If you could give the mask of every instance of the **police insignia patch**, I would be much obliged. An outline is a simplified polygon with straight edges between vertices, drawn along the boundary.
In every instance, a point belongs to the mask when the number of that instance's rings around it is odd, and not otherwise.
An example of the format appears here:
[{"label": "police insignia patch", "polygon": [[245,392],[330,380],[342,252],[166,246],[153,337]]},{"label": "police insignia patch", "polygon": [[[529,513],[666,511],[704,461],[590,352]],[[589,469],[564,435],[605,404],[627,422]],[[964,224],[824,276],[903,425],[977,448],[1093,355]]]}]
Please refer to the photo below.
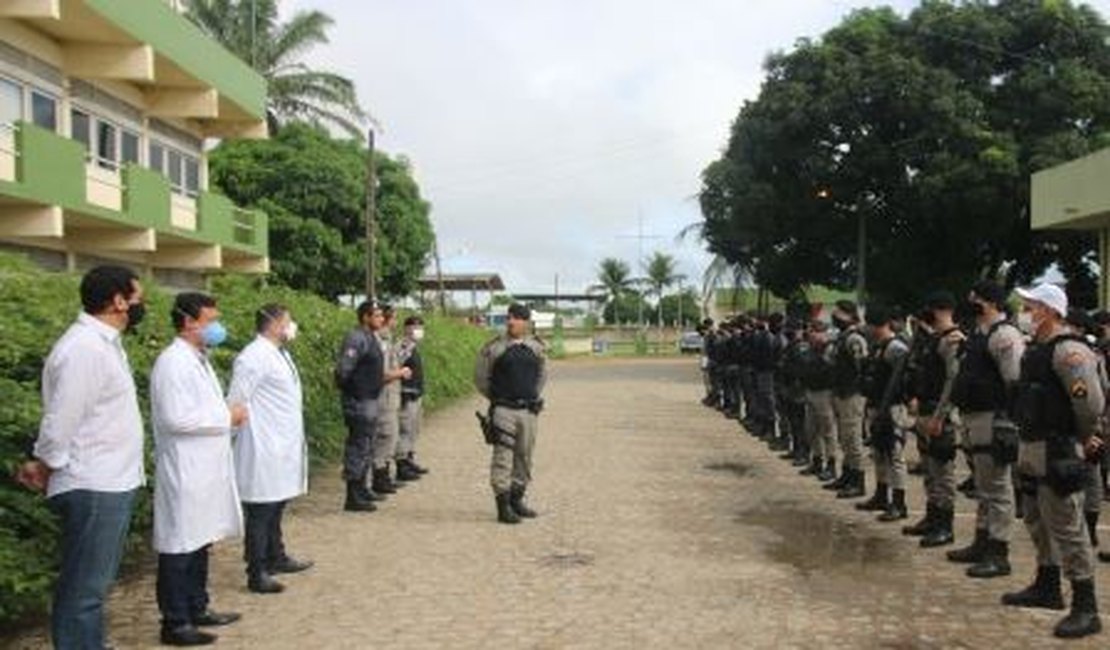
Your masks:
[{"label": "police insignia patch", "polygon": [[1086,398],[1088,393],[1088,388],[1086,382],[1083,380],[1077,380],[1071,384],[1070,393],[1073,398],[1080,399]]},{"label": "police insignia patch", "polygon": [[357,349],[352,347],[353,348],[347,348],[346,353],[345,351],[346,356],[350,358],[354,358],[356,357],[358,353]]}]

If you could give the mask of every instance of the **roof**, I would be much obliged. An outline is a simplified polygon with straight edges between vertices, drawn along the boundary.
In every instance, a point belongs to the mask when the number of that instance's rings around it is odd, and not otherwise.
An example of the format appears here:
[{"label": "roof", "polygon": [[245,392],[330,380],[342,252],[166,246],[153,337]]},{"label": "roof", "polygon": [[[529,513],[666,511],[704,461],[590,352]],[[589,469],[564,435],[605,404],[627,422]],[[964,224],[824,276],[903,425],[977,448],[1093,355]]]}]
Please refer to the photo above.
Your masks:
[{"label": "roof", "polygon": [[[505,291],[505,286],[499,275],[494,273],[477,274],[442,274],[442,289],[450,291],[478,290],[487,291]],[[417,283],[419,290],[439,290],[441,286],[440,277],[434,275],[421,277]]]},{"label": "roof", "polygon": [[554,302],[558,301],[563,302],[604,302],[608,297],[603,294],[564,294],[524,293],[513,293],[513,299],[525,302]]}]

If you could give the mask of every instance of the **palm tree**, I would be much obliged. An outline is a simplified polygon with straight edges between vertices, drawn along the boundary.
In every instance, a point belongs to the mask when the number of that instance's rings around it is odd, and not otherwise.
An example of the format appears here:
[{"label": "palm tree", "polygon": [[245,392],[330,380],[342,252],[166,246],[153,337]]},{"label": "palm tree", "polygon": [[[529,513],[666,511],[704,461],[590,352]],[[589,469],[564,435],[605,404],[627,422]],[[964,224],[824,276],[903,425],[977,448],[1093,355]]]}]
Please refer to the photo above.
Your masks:
[{"label": "palm tree", "polygon": [[662,299],[664,291],[671,286],[683,280],[686,276],[676,273],[676,263],[673,256],[657,251],[651,256],[646,265],[647,276],[645,280],[651,293],[655,295],[657,300],[657,320],[659,327],[663,328],[662,317]]},{"label": "palm tree", "polygon": [[272,136],[286,120],[299,119],[335,125],[357,137],[362,136],[362,125],[368,117],[358,103],[354,82],[334,73],[310,69],[302,60],[307,51],[313,47],[328,42],[326,31],[335,21],[321,11],[298,11],[288,22],[280,23],[278,17],[277,0],[186,0],[187,17],[210,36],[244,61],[266,79],[268,91],[266,117],[269,130]]},{"label": "palm tree", "polygon": [[589,287],[588,291],[592,293],[601,293],[605,295],[605,305],[608,305],[633,290],[636,282],[631,276],[630,266],[624,261],[614,258],[605,258],[600,263],[598,269],[598,284]]}]

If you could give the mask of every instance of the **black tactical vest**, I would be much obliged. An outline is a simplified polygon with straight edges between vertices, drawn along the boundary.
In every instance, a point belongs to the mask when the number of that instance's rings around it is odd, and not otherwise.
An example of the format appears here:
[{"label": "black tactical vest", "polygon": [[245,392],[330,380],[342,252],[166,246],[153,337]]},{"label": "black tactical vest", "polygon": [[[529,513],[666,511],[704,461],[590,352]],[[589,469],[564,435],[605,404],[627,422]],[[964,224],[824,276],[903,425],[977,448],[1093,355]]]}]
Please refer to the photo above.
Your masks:
[{"label": "black tactical vest", "polygon": [[511,344],[494,362],[491,373],[490,396],[495,401],[522,402],[532,402],[539,398],[538,385],[542,364],[541,358],[529,347],[523,344]]},{"label": "black tactical vest", "polygon": [[834,382],[833,388],[838,396],[847,396],[860,393],[862,388],[863,370],[864,363],[856,358],[849,348],[848,339],[854,336],[862,336],[855,330],[849,330],[840,335],[835,345],[834,362],[833,370]]},{"label": "black tactical vest", "polygon": [[892,337],[872,349],[865,366],[862,384],[862,391],[869,404],[876,406],[880,404],[886,389],[893,375],[894,365],[885,358],[886,352],[890,345],[896,341],[898,337]]},{"label": "black tactical vest", "polygon": [[921,334],[921,339],[915,339],[914,346],[908,368],[908,389],[910,398],[916,398],[928,411],[936,407],[943,392],[947,374],[945,361],[939,351],[940,340],[958,329],[951,328],[942,332],[929,334]]},{"label": "black tactical vest", "polygon": [[953,403],[963,411],[970,412],[1003,411],[1007,408],[1007,398],[1006,387],[996,362],[989,350],[989,338],[1002,326],[1007,325],[1006,321],[1001,321],[991,326],[988,332],[983,333],[976,329],[965,343],[959,369],[953,390]]},{"label": "black tactical vest", "polygon": [[1056,347],[1059,343],[1071,340],[1086,343],[1080,336],[1063,335],[1044,343],[1034,343],[1026,351],[1022,359],[1020,379],[1016,391],[1014,409],[1022,440],[1043,440],[1048,438],[1075,437],[1078,432],[1069,394],[1056,372],[1053,363]]},{"label": "black tactical vest", "polygon": [[801,363],[803,369],[803,383],[806,389],[811,391],[828,390],[832,388],[834,384],[833,367],[825,360],[823,348],[809,346]]}]

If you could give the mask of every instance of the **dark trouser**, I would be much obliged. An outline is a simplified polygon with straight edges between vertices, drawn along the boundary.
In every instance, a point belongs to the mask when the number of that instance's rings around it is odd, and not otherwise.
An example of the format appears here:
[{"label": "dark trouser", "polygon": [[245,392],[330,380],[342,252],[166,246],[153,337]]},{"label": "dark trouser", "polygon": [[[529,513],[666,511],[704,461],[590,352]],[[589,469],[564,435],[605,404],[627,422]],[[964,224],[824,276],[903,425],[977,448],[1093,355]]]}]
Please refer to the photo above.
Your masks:
[{"label": "dark trouser", "polygon": [[269,571],[272,566],[286,557],[281,526],[286,501],[264,503],[244,503],[245,525],[245,550],[248,577],[254,579]]},{"label": "dark trouser", "polygon": [[786,397],[781,401],[783,420],[787,422],[787,429],[797,458],[808,458],[810,451],[810,441],[806,431],[805,414],[805,402]]},{"label": "dark trouser", "polygon": [[158,568],[156,588],[157,600],[162,616],[162,627],[169,628],[189,624],[199,615],[207,610],[209,602],[207,587],[209,556],[209,545],[189,553],[173,554],[160,553],[158,559]]},{"label": "dark trouser", "polygon": [[368,472],[371,462],[373,437],[377,428],[377,409],[376,402],[371,402],[372,406],[364,405],[356,412],[345,412],[344,417],[348,432],[345,444],[343,464],[343,478],[347,481],[363,480]]},{"label": "dark trouser", "polygon": [[753,407],[750,414],[756,429],[755,434],[761,436],[773,436],[775,429],[775,380],[773,371],[759,371],[753,373],[754,381],[753,395],[754,399]]},{"label": "dark trouser", "polygon": [[109,588],[116,577],[131,518],[136,490],[116,493],[84,490],[73,490],[49,498],[48,505],[61,519],[61,564],[55,591],[51,625],[54,648],[61,650],[99,650],[105,646],[104,603]]}]

